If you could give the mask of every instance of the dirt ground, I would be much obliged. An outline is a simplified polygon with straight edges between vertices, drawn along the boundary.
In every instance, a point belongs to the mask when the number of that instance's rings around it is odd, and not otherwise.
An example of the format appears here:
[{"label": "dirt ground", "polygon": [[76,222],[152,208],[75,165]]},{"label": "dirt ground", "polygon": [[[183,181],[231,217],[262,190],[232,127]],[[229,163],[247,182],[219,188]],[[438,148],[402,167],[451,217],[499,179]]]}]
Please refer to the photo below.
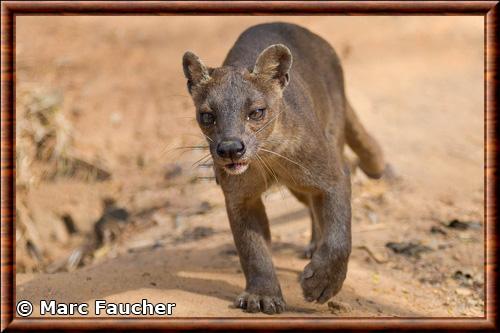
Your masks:
[{"label": "dirt ground", "polygon": [[[380,142],[399,176],[399,181],[369,180],[359,171],[352,177],[353,247],[347,279],[333,306],[306,303],[297,279],[307,260],[300,258],[310,234],[307,210],[283,189],[277,188],[266,194],[265,201],[271,223],[274,261],[289,310],[280,316],[459,316],[478,317],[484,315],[484,224],[483,33],[483,17],[149,17],[16,17],[16,84],[18,120],[22,113],[22,95],[37,91],[62,95],[60,110],[72,127],[73,151],[103,166],[112,176],[104,182],[64,176],[31,184],[17,195],[25,203],[39,237],[40,257],[37,265],[30,265],[30,252],[17,243],[16,299],[38,303],[42,299],[54,299],[61,302],[92,302],[98,298],[113,302],[176,302],[174,316],[266,316],[246,313],[232,307],[232,300],[244,289],[244,282],[226,216],[222,192],[210,177],[210,169],[191,167],[205,152],[197,150],[179,150],[175,147],[203,144],[203,139],[194,120],[194,108],[187,92],[180,61],[185,50],[196,52],[209,66],[218,66],[242,30],[257,23],[278,20],[302,24],[334,45],[344,65],[347,93],[361,120]],[[100,244],[82,266],[75,269],[60,268],[68,256],[93,237],[95,223],[103,216],[103,199],[112,198],[128,215],[112,233],[115,237]],[[424,251],[397,253],[385,245],[389,243],[411,242]],[[72,220],[72,228],[62,222],[64,214]]]}]

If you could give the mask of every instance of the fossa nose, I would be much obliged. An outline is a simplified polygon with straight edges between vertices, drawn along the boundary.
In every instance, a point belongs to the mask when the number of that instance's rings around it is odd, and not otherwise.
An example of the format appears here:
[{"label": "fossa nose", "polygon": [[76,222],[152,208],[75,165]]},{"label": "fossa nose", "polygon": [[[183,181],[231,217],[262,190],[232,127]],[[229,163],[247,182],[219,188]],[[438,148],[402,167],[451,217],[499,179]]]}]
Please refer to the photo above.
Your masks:
[{"label": "fossa nose", "polygon": [[226,138],[220,142],[217,146],[216,152],[220,157],[224,158],[233,159],[237,159],[243,156],[246,150],[244,143],[240,140],[235,138]]}]

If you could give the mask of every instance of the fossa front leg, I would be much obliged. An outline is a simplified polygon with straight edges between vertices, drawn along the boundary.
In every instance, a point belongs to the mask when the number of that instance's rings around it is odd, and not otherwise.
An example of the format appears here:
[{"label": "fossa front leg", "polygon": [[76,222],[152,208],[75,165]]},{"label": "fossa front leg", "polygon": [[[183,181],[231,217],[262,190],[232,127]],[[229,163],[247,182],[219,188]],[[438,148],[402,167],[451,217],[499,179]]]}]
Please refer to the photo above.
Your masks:
[{"label": "fossa front leg", "polygon": [[235,244],[237,248],[241,264],[246,280],[246,290],[235,299],[235,306],[244,309],[249,312],[263,312],[267,314],[282,313],[285,309],[285,303],[282,296],[281,288],[274,269],[269,248],[271,238],[268,221],[263,203],[260,197],[253,200],[238,200],[230,196],[226,196],[226,205]]}]

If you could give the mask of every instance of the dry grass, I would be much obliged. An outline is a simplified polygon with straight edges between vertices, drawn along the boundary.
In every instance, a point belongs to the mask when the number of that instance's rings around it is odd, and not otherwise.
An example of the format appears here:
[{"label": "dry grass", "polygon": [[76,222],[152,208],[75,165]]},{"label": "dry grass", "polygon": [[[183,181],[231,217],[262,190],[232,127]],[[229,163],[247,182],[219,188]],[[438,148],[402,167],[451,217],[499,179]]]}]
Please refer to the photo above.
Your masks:
[{"label": "dry grass", "polygon": [[31,188],[38,185],[42,182],[50,182],[59,177],[70,177],[88,181],[102,181],[110,178],[111,174],[106,169],[80,157],[74,148],[74,131],[71,124],[62,108],[63,95],[59,92],[39,89],[20,92],[17,102],[16,147],[16,212],[17,218],[16,229],[18,256],[17,266],[19,271],[41,271],[47,264],[49,255],[41,242],[37,226],[37,221],[33,219],[27,195]]}]

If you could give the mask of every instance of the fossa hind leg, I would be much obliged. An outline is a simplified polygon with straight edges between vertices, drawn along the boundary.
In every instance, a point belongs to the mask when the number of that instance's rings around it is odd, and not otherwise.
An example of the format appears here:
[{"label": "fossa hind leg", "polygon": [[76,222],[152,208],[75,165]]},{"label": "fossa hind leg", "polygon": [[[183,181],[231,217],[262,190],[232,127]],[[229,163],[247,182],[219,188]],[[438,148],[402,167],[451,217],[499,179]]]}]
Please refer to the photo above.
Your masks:
[{"label": "fossa hind leg", "polygon": [[308,209],[310,217],[311,223],[311,238],[309,243],[304,250],[303,257],[307,259],[311,259],[313,254],[316,249],[318,240],[320,235],[319,226],[314,216],[311,200],[308,194],[301,193],[296,191],[289,188],[290,192],[296,197],[298,201],[304,204]]},{"label": "fossa hind leg", "polygon": [[301,285],[306,301],[316,301],[323,304],[340,290],[346,277],[348,260],[351,250],[351,230],[350,181],[348,173],[344,172],[335,182],[318,193],[312,194],[311,200],[313,213],[318,222],[320,234],[317,238],[317,245],[310,262],[305,268],[301,276]]}]

